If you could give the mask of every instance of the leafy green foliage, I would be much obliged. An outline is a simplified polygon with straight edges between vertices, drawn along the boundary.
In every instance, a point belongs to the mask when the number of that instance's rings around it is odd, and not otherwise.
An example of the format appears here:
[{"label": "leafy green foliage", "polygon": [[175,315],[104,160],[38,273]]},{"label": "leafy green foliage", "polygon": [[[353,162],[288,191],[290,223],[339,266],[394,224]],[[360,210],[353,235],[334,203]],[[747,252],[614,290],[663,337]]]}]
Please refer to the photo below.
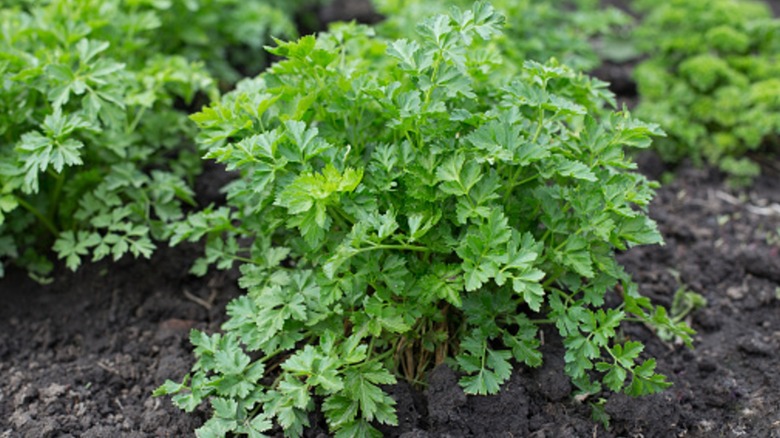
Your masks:
[{"label": "leafy green foliage", "polygon": [[108,256],[117,259],[126,253],[147,257],[154,248],[153,239],[164,237],[163,225],[182,218],[181,202],[194,203],[188,181],[199,167],[196,156],[182,151],[183,139],[193,135],[193,128],[183,112],[173,108],[177,102],[189,103],[200,92],[216,97],[214,82],[202,66],[179,56],[164,56],[157,51],[156,33],[160,26],[155,3],[132,5],[122,1],[89,0],[33,1],[0,9],[2,33],[0,40],[0,108],[0,257],[16,259],[40,276],[51,266],[40,254],[53,244],[53,250],[74,270],[86,257],[96,261]]},{"label": "leafy green foliage", "polygon": [[667,161],[678,161],[687,157],[698,163],[704,161],[718,166],[735,177],[735,182],[743,182],[758,174],[760,168],[745,155],[765,145],[776,146],[780,125],[780,83],[777,78],[780,73],[780,21],[773,19],[765,2],[725,0],[675,0],[666,2],[636,2],[648,14],[641,27],[636,30],[637,45],[650,57],[637,67],[635,74],[641,99],[638,114],[660,124],[669,135],[668,139],[657,143],[658,151]]},{"label": "leafy green foliage", "polygon": [[151,2],[157,6],[159,19],[162,23],[157,34],[163,52],[180,55],[192,60],[202,61],[215,76],[228,83],[234,83],[247,74],[256,75],[266,66],[268,61],[262,54],[263,46],[271,42],[271,37],[294,37],[297,32],[292,19],[293,14],[316,1],[312,0],[166,0]]},{"label": "leafy green foliage", "polygon": [[[598,0],[498,0],[493,2],[494,7],[507,17],[507,27],[503,36],[497,38],[498,44],[506,59],[521,65],[526,59],[544,62],[554,57],[562,63],[575,69],[590,70],[601,65],[602,57],[622,49],[617,42],[622,30],[631,22],[630,17],[616,8],[601,6]],[[418,17],[445,11],[454,4],[464,8],[473,3],[467,0],[451,1],[399,0],[373,0],[379,10],[389,17],[380,25],[384,32],[398,37],[412,34]],[[599,47],[608,49],[600,52]]]},{"label": "leafy green foliage", "polygon": [[[579,386],[597,392],[603,386],[634,395],[656,392],[669,385],[655,370],[655,361],[641,357],[641,343],[617,340],[621,324],[630,316],[655,327],[668,329],[690,342],[690,336],[640,294],[613,256],[616,249],[661,242],[661,237],[644,210],[653,196],[653,185],[636,172],[625,148],[647,148],[658,129],[622,113],[597,111],[612,97],[599,83],[556,63],[511,65],[491,41],[502,33],[503,17],[485,3],[477,3],[470,9],[424,19],[414,39],[377,38],[371,28],[350,24],[334,26],[329,33],[278,44],[271,52],[285,59],[192,117],[200,127],[200,141],[208,156],[241,175],[227,187],[229,208],[210,208],[186,218],[175,233],[172,242],[205,240],[208,247],[193,271],[201,274],[211,265],[226,269],[238,262],[247,294],[230,303],[223,334],[191,333],[197,359],[192,374],[179,383],[166,382],[156,394],[174,394],[174,403],[188,411],[209,398],[215,414],[198,433],[202,436],[236,433],[260,436],[273,421],[289,436],[301,436],[318,402],[334,436],[378,436],[373,424],[397,424],[393,400],[381,389],[401,375],[412,381],[445,357],[464,374],[460,383],[468,394],[493,394],[508,379],[514,362],[537,367],[541,362],[539,324],[555,324],[566,345],[566,370]],[[605,296],[616,291],[616,305],[605,309]]]}]

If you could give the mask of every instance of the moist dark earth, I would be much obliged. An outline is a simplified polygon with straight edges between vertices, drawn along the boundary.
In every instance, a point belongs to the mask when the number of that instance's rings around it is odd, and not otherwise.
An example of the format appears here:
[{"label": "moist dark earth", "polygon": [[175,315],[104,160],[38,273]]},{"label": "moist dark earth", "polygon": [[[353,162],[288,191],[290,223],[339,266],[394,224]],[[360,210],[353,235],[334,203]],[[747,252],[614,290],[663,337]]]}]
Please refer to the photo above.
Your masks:
[{"label": "moist dark earth", "polygon": [[[675,385],[663,393],[638,399],[606,394],[604,409],[611,419],[609,429],[591,419],[590,400],[578,401],[571,396],[572,387],[563,371],[563,349],[554,331],[545,330],[545,363],[536,370],[518,366],[498,396],[466,396],[457,384],[457,375],[444,365],[432,370],[424,390],[400,384],[387,389],[398,402],[399,427],[382,429],[386,436],[421,437],[780,437],[780,162],[765,161],[763,175],[749,189],[732,190],[717,171],[687,165],[667,170],[651,153],[639,157],[640,170],[653,179],[661,179],[665,172],[676,171],[676,179],[660,188],[650,210],[665,238],[665,246],[636,247],[618,257],[633,276],[643,294],[668,307],[679,287],[705,296],[708,306],[692,313],[687,320],[697,332],[694,350],[660,340],[645,326],[625,325],[623,338],[644,341],[647,355],[657,357],[659,370]],[[0,282],[0,437],[188,437],[208,417],[205,405],[189,415],[173,407],[167,398],[152,398],[151,392],[167,379],[180,379],[194,362],[187,334],[193,328],[215,332],[225,318],[224,305],[239,293],[234,272],[215,273],[200,279],[187,273],[199,250],[195,245],[160,249],[151,260],[122,259],[119,263],[88,264],[75,274],[58,267],[52,284],[43,286],[29,279],[24,272],[11,270]],[[212,166],[199,180],[200,199],[216,200],[215,190],[227,177]],[[322,420],[314,414],[314,426],[306,436],[328,436]]]}]

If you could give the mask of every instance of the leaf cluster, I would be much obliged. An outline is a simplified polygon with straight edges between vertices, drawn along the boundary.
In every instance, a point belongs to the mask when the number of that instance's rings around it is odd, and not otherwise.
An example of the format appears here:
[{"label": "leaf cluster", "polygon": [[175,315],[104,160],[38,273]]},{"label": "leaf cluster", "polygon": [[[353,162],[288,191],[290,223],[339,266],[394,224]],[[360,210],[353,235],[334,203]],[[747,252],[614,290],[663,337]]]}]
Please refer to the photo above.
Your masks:
[{"label": "leaf cluster", "polygon": [[[613,7],[604,7],[594,0],[499,0],[492,2],[495,8],[507,17],[506,29],[501,37],[497,38],[498,44],[506,59],[519,66],[526,60],[545,62],[553,58],[568,66],[577,70],[589,71],[601,65],[603,53],[597,47],[609,45],[632,20],[628,15]],[[472,2],[464,0],[454,2],[413,0],[375,0],[378,9],[388,17],[380,26],[384,34],[399,37],[412,34],[417,21],[415,17],[445,12],[450,5],[468,7]]]},{"label": "leaf cluster", "polygon": [[154,2],[127,2],[116,0],[66,0],[53,2],[31,1],[0,8],[0,139],[0,256],[26,266],[40,276],[50,269],[50,263],[42,255],[51,247],[74,270],[85,256],[95,261],[110,255],[114,260],[129,252],[137,256],[148,256],[154,247],[152,239],[164,237],[163,224],[182,218],[181,203],[193,203],[190,180],[200,166],[196,155],[182,151],[185,139],[193,135],[193,127],[184,112],[175,108],[191,102],[198,92],[216,97],[215,83],[203,66],[179,56],[162,55],[155,44],[156,32],[162,25]]},{"label": "leaf cluster", "polygon": [[[241,175],[227,187],[228,207],[209,207],[179,223],[171,242],[206,240],[206,252],[192,270],[200,274],[213,265],[226,269],[238,263],[245,295],[230,303],[223,334],[191,333],[198,361],[182,383],[166,382],[156,394],[174,394],[174,403],[188,411],[209,399],[214,415],[198,432],[200,436],[223,436],[229,432],[263,437],[277,424],[287,436],[301,436],[318,406],[335,436],[379,436],[375,424],[397,424],[394,402],[382,388],[400,376],[417,382],[429,368],[445,360],[462,372],[461,385],[468,394],[494,394],[509,377],[513,364],[540,365],[540,325],[552,324],[564,339],[566,372],[582,390],[597,392],[603,388],[635,395],[654,393],[668,386],[638,342],[621,339],[620,325],[630,319],[668,330],[690,343],[689,331],[643,297],[615,259],[614,251],[662,241],[655,225],[645,214],[655,186],[635,172],[625,149],[648,147],[659,130],[622,112],[597,111],[611,97],[602,84],[555,62],[513,64],[493,41],[503,33],[504,17],[482,2],[423,20],[414,34],[398,40],[374,35],[373,29],[353,24],[335,25],[330,32],[278,44],[271,52],[284,59],[256,78],[239,83],[237,89],[192,117],[200,129],[199,140],[207,156]],[[618,304],[606,307],[607,294]]]},{"label": "leaf cluster", "polygon": [[780,73],[780,21],[774,18],[764,2],[725,0],[675,0],[666,2],[637,2],[637,6],[647,14],[636,34],[637,44],[649,58],[637,67],[635,74],[641,99],[637,114],[660,124],[669,135],[667,139],[656,144],[664,160],[675,162],[689,157],[696,163],[705,162],[718,166],[735,177],[735,182],[744,181],[758,174],[759,167],[747,157],[748,153],[764,146],[776,146],[780,129],[780,83],[777,78]]}]

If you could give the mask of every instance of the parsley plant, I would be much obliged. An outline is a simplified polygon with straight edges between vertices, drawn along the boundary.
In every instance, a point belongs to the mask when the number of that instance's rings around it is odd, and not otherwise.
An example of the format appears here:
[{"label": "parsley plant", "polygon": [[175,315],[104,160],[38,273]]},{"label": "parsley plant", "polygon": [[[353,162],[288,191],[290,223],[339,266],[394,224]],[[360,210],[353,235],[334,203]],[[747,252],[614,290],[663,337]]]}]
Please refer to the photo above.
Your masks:
[{"label": "parsley plant", "polygon": [[[223,333],[191,332],[197,361],[182,383],[167,381],[155,394],[172,394],[175,404],[188,411],[209,399],[214,414],[197,433],[203,437],[234,433],[260,437],[279,425],[287,436],[302,436],[317,405],[336,437],[379,436],[374,424],[397,424],[394,402],[382,388],[398,378],[421,381],[426,370],[446,360],[462,372],[460,383],[467,394],[494,394],[509,377],[514,362],[536,367],[541,363],[539,325],[552,323],[564,339],[566,372],[581,389],[595,393],[604,388],[634,395],[654,393],[670,385],[655,370],[655,360],[642,356],[642,343],[619,338],[620,324],[629,319],[667,330],[690,342],[689,331],[643,297],[615,259],[614,250],[662,241],[655,225],[645,214],[654,189],[624,154],[625,147],[646,148],[659,130],[622,112],[601,117],[596,109],[612,98],[601,84],[558,64],[508,63],[492,39],[501,34],[504,20],[489,4],[477,3],[470,9],[423,20],[414,38],[392,40],[375,36],[371,28],[351,24],[334,26],[330,32],[280,44],[271,52],[285,59],[194,116],[208,156],[242,175],[228,187],[229,206],[194,213],[178,226],[172,242],[207,240],[206,254],[193,269],[202,274],[212,263],[223,269],[239,263],[246,294],[230,303]],[[606,294],[614,294],[620,304],[605,307]]]},{"label": "parsley plant", "polygon": [[199,91],[216,97],[214,82],[202,66],[179,56],[166,56],[156,52],[154,42],[160,22],[152,9],[141,9],[121,0],[65,0],[53,2],[35,1],[0,8],[0,169],[0,276],[3,259],[15,259],[40,276],[52,268],[43,254],[51,247],[74,270],[85,256],[95,260],[110,256],[116,259],[129,252],[136,256],[148,256],[154,248],[153,237],[163,237],[163,224],[182,217],[180,202],[193,203],[188,181],[200,165],[195,155],[179,153],[184,139],[193,135],[193,128],[182,111],[174,109],[175,102],[190,102]]}]

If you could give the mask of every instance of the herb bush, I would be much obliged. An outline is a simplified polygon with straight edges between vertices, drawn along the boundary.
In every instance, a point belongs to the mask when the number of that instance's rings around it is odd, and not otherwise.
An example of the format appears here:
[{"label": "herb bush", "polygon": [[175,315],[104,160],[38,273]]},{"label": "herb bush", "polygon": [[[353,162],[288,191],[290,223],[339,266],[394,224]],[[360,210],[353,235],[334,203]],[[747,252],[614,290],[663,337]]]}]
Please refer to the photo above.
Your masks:
[{"label": "herb bush", "polygon": [[44,255],[50,247],[74,270],[85,256],[95,260],[111,255],[115,260],[126,253],[148,256],[154,247],[153,238],[164,238],[164,224],[182,217],[181,202],[193,203],[189,180],[200,165],[195,153],[182,153],[181,147],[194,133],[194,127],[175,103],[188,103],[200,91],[216,97],[213,79],[201,66],[182,57],[158,54],[155,41],[160,22],[152,10],[143,10],[120,0],[63,0],[54,2],[21,2],[0,8],[0,139],[0,261],[12,259],[29,268],[34,275],[45,275],[52,267]]},{"label": "herb bush", "polygon": [[665,311],[644,299],[614,257],[614,251],[662,240],[645,211],[654,189],[624,154],[624,147],[646,148],[658,130],[622,112],[593,117],[610,94],[565,66],[529,62],[514,68],[499,68],[504,56],[491,40],[501,34],[504,19],[487,4],[477,3],[470,9],[423,20],[414,39],[389,40],[374,35],[372,29],[354,24],[337,26],[327,33],[281,44],[271,52],[285,59],[194,116],[208,156],[242,175],[228,187],[228,207],[211,208],[189,217],[178,226],[172,242],[206,239],[208,248],[194,270],[203,273],[211,263],[226,269],[238,261],[246,294],[230,303],[223,333],[191,332],[197,363],[181,383],[167,381],[155,395],[172,394],[175,404],[189,412],[208,398],[214,414],[197,433],[203,437],[233,433],[261,436],[278,424],[288,436],[302,436],[310,412],[319,408],[335,436],[379,436],[375,424],[397,424],[394,402],[382,388],[400,376],[418,383],[427,369],[446,361],[463,373],[460,383],[467,394],[494,394],[509,377],[514,362],[536,367],[541,363],[539,326],[552,323],[564,339],[566,372],[583,391],[598,392],[603,387],[633,395],[654,393],[670,385],[655,370],[655,360],[641,357],[643,345],[619,335],[623,321],[640,321],[690,340],[690,328],[671,322]]},{"label": "herb bush", "polygon": [[672,0],[664,2],[637,2],[637,8],[647,13],[643,23],[636,31],[637,46],[650,57],[637,67],[635,74],[641,99],[636,114],[660,124],[668,134],[668,138],[656,143],[661,156],[670,163],[689,157],[696,163],[708,162],[732,174],[736,183],[760,173],[758,165],[745,156],[764,145],[777,146],[780,124],[780,21],[773,19],[767,5],[762,2],[726,0]]},{"label": "herb bush", "polygon": [[[553,57],[567,66],[584,71],[592,70],[600,65],[603,57],[611,53],[617,53],[618,46],[613,42],[632,20],[628,15],[613,7],[603,7],[598,0],[495,0],[492,5],[509,19],[503,35],[498,41],[506,59],[522,64],[525,60],[546,61]],[[418,17],[444,11],[453,3],[466,8],[473,2],[466,0],[453,1],[397,0],[374,0],[379,10],[389,18],[380,25],[386,33],[399,37],[413,33]],[[596,47],[596,42],[601,46],[608,46],[610,51],[602,53]]]}]

